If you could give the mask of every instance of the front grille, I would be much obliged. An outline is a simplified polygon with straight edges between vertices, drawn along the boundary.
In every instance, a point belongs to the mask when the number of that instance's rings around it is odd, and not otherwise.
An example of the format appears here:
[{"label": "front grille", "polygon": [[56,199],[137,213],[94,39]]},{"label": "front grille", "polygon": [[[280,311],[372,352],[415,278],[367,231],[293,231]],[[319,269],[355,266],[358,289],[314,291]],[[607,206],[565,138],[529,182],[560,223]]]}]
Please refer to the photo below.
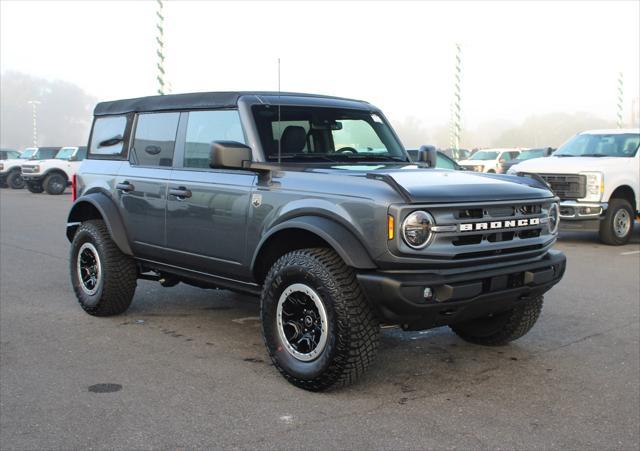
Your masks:
[{"label": "front grille", "polygon": [[34,170],[34,166],[22,166],[21,171],[24,174],[30,174],[35,172]]},{"label": "front grille", "polygon": [[568,174],[539,174],[551,187],[551,188],[556,195],[563,200],[568,199],[578,199],[586,197],[586,178],[584,175]]},{"label": "front grille", "polygon": [[412,249],[401,240],[397,242],[397,251],[401,254],[423,258],[425,263],[443,267],[452,266],[468,266],[496,261],[520,260],[541,255],[555,242],[555,236],[549,233],[547,222],[551,200],[546,201],[528,201],[480,203],[473,203],[462,205],[436,205],[412,206],[406,211],[426,210],[434,217],[435,225],[439,227],[431,242],[426,248],[418,250]]}]

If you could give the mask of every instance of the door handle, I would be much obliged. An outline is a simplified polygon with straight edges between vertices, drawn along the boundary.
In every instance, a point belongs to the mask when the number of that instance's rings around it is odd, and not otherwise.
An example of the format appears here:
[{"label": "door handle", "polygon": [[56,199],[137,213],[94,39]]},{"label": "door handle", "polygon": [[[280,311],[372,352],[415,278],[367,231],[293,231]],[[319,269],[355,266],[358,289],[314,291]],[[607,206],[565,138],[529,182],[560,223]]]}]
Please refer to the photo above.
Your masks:
[{"label": "door handle", "polygon": [[128,192],[132,191],[135,189],[134,185],[126,181],[121,183],[116,184],[116,189],[121,191]]},{"label": "door handle", "polygon": [[177,188],[170,188],[169,191],[169,195],[170,195],[174,196],[180,200],[184,199],[185,198],[189,198],[192,196],[192,192],[186,188],[184,187],[181,187]]}]

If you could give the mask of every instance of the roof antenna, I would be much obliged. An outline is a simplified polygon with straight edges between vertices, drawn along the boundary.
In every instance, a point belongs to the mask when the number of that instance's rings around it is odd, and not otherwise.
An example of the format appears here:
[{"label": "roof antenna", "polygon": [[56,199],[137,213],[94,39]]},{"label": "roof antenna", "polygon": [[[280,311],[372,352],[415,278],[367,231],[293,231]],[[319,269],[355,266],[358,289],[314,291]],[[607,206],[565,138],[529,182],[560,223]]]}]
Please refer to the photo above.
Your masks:
[{"label": "roof antenna", "polygon": [[281,119],[281,88],[280,65],[280,58],[278,58],[277,70],[278,72],[278,131],[279,135],[278,144],[278,164],[281,164],[281,144],[282,140]]}]

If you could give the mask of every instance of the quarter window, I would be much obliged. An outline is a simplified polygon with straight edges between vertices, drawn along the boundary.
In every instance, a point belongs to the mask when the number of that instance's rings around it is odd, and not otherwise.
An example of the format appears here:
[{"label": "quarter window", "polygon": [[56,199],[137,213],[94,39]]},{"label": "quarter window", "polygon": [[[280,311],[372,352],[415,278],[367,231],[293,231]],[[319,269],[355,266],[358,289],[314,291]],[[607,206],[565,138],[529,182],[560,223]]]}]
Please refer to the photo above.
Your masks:
[{"label": "quarter window", "polygon": [[96,155],[121,155],[123,148],[123,142],[127,121],[126,116],[108,116],[95,119],[92,134],[90,148],[90,153]]},{"label": "quarter window", "polygon": [[218,111],[194,111],[189,113],[184,154],[184,167],[189,168],[209,168],[209,160],[211,145],[212,141],[236,141],[244,144],[245,140],[242,129],[238,112],[234,110],[222,110]]},{"label": "quarter window", "polygon": [[180,113],[173,112],[171,113],[162,113],[140,114],[137,120],[133,145],[131,152],[131,163],[136,165],[151,166],[171,167],[172,163],[179,117]]}]

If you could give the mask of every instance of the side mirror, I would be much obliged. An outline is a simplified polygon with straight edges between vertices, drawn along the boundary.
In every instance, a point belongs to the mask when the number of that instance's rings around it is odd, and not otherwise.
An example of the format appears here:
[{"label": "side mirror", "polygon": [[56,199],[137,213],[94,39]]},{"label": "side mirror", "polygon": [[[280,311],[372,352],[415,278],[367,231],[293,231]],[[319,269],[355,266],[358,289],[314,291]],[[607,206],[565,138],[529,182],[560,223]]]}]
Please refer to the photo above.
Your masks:
[{"label": "side mirror", "polygon": [[418,162],[428,163],[430,168],[435,168],[437,164],[437,152],[435,147],[431,145],[424,145],[419,148],[418,154]]},{"label": "side mirror", "polygon": [[507,161],[504,159],[500,159],[499,162],[501,164],[503,164]]},{"label": "side mirror", "polygon": [[251,162],[252,158],[252,153],[251,148],[241,143],[234,141],[214,141],[211,146],[209,164],[211,168],[245,168],[245,162]]},{"label": "side mirror", "polygon": [[68,159],[69,162],[78,161],[78,159],[77,155],[71,155]]}]

